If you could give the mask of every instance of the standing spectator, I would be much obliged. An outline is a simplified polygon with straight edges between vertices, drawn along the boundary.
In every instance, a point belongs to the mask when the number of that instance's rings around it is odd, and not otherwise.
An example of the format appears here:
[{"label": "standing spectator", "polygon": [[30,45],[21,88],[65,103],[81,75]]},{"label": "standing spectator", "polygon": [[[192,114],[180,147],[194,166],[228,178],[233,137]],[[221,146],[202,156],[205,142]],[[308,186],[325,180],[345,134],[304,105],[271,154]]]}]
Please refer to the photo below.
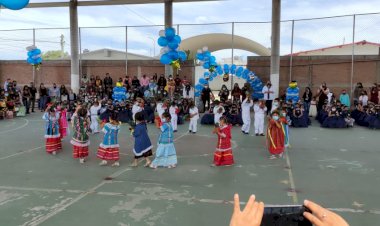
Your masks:
[{"label": "standing spectator", "polygon": [[111,78],[109,73],[106,73],[106,77],[104,78],[103,83],[105,87],[106,91],[108,88],[112,88],[113,84],[113,82],[112,78]]},{"label": "standing spectator", "polygon": [[29,112],[30,104],[31,94],[29,90],[29,88],[26,84],[23,88],[22,95],[22,101],[24,106],[26,110],[26,114],[27,114],[31,113]]},{"label": "standing spectator", "polygon": [[330,92],[328,87],[327,89],[327,85],[324,81],[320,87],[318,91],[317,97],[318,95],[318,100],[317,111],[320,112],[318,111],[322,110],[323,106],[324,105],[326,100],[328,100],[328,95]]},{"label": "standing spectator", "polygon": [[[123,80],[123,86],[128,90],[129,90],[132,84],[132,80],[131,79],[127,74]],[[121,77],[119,80],[120,82]]]},{"label": "standing spectator", "polygon": [[135,90],[136,89],[140,88],[141,85],[139,79],[138,80],[137,76],[134,76],[132,82],[132,86]]},{"label": "standing spectator", "polygon": [[55,101],[59,100],[60,96],[60,90],[57,86],[56,83],[53,83],[53,88],[52,86],[49,90],[49,95],[51,103],[52,102],[57,102]]},{"label": "standing spectator", "polygon": [[[207,83],[202,90],[201,93],[201,97],[203,104],[203,109],[204,111],[208,111],[210,108],[210,101],[212,93],[211,89],[209,87]],[[207,109],[206,106],[206,102],[207,104]]]},{"label": "standing spectator", "polygon": [[159,90],[163,90],[166,86],[167,85],[167,81],[163,74],[161,74],[159,79],[158,80],[157,84],[159,89]]},{"label": "standing spectator", "polygon": [[363,89],[363,87],[362,83],[358,82],[355,87],[353,97],[355,107],[358,104],[359,98],[362,93]]},{"label": "standing spectator", "polygon": [[245,83],[241,90],[242,101],[243,100],[244,100],[247,98],[247,94],[248,96],[251,92],[251,88],[249,83]]},{"label": "standing spectator", "polygon": [[8,92],[8,88],[10,83],[11,83],[11,79],[9,78],[5,81],[4,86],[5,93],[6,92]]},{"label": "standing spectator", "polygon": [[312,97],[312,93],[310,88],[306,86],[305,91],[302,98],[303,98],[304,108],[304,109],[307,113],[307,115],[308,115],[310,108]]},{"label": "standing spectator", "polygon": [[150,78],[145,74],[141,77],[143,78],[140,78],[140,82],[142,90],[142,92],[145,92],[147,89],[148,91]]},{"label": "standing spectator", "polygon": [[182,84],[182,80],[180,78],[179,74],[177,74],[175,80],[174,79],[176,87],[180,87]]},{"label": "standing spectator", "polygon": [[236,84],[235,82],[234,87],[231,93],[232,96],[234,101],[240,101],[241,92],[242,92],[237,82]]},{"label": "standing spectator", "polygon": [[361,102],[363,107],[368,105],[368,98],[367,91],[363,90],[359,98],[359,102]]},{"label": "standing spectator", "polygon": [[371,88],[371,92],[370,101],[375,104],[379,104],[379,90],[376,83],[375,83],[373,87]]},{"label": "standing spectator", "polygon": [[347,94],[345,89],[343,90],[342,91],[342,92],[339,98],[339,99],[341,103],[342,104],[348,107],[349,109],[350,107],[350,98],[348,94]]},{"label": "standing spectator", "polygon": [[60,88],[60,98],[59,98],[61,102],[69,100],[68,99],[68,92],[65,86],[65,85],[62,84]]},{"label": "standing spectator", "polygon": [[155,73],[152,78],[152,79],[156,84],[158,81],[158,77],[157,73]]},{"label": "standing spectator", "polygon": [[224,103],[225,102],[227,101],[230,93],[226,85],[222,85],[221,89],[218,95],[219,95],[220,99],[220,101]]},{"label": "standing spectator", "polygon": [[31,112],[35,112],[34,110],[35,106],[36,96],[37,90],[33,82],[31,82],[30,85],[29,90],[31,95],[30,104],[31,108]]},{"label": "standing spectator", "polygon": [[267,116],[271,111],[272,107],[272,103],[274,99],[274,90],[270,81],[268,81],[266,85],[266,86],[263,87],[262,92],[264,95],[265,104],[267,109]]},{"label": "standing spectator", "polygon": [[85,88],[87,91],[87,87],[89,84],[89,80],[86,74],[84,74],[81,79],[81,87]]},{"label": "standing spectator", "polygon": [[44,113],[48,100],[48,91],[46,87],[45,88],[44,83],[41,83],[40,86],[39,90],[39,94],[40,98],[39,103],[40,104],[39,107],[42,113],[43,111]]}]

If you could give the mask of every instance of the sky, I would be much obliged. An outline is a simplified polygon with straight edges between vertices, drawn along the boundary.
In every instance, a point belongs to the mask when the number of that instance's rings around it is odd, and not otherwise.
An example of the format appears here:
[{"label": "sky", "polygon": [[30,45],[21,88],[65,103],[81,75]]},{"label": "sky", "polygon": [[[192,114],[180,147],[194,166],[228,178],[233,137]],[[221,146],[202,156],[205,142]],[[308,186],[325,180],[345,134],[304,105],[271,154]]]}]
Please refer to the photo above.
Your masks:
[{"label": "sky", "polygon": [[[81,29],[81,48],[92,50],[106,48],[125,50],[126,46],[126,26],[144,25],[146,27],[128,27],[128,51],[135,53],[151,56],[159,53],[159,48],[156,42],[161,26],[164,22],[164,4],[151,4],[149,5],[134,5],[83,7],[79,7],[79,25]],[[174,24],[192,24],[225,23],[216,25],[179,25],[179,32],[183,39],[202,34],[214,32],[232,34],[232,22],[235,22],[234,33],[260,43],[264,46],[270,48],[271,28],[270,23],[262,23],[271,21],[271,0],[227,0],[221,1],[190,3],[174,3]],[[67,8],[45,8],[41,9],[23,9],[18,11],[0,10],[0,59],[23,59],[26,54],[25,48],[33,43],[33,30],[24,30],[10,31],[16,29],[29,29],[36,28],[36,44],[43,51],[60,49],[60,37],[62,33],[65,37],[65,51],[70,51],[69,26],[69,12]],[[294,41],[293,52],[303,51],[352,42],[352,32],[353,16],[327,19],[296,21],[294,25]],[[380,12],[380,0],[365,0],[361,1],[353,0],[304,0],[300,1],[288,0],[282,0],[282,21],[356,14],[375,13]],[[380,13],[374,15],[356,16],[355,41],[365,40],[380,43]],[[281,54],[289,54],[291,51],[292,21],[281,23]],[[231,49],[214,52],[218,59],[231,57]],[[235,50],[233,54],[244,57],[256,54],[241,50]],[[90,27],[107,27],[109,26],[121,26],[112,28],[87,28]],[[40,2],[49,0],[31,0],[31,2]],[[37,28],[63,28],[61,29],[39,29]]]}]

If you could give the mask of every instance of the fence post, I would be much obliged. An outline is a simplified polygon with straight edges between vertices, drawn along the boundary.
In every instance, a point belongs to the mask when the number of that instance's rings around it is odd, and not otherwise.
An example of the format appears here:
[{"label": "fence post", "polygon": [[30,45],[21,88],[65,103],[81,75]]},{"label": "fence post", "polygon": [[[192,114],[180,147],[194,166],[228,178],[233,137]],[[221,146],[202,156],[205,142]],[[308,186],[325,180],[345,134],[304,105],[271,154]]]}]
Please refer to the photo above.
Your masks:
[{"label": "fence post", "polygon": [[350,91],[351,100],[353,97],[353,86],[354,70],[354,62],[355,46],[355,36],[356,20],[356,16],[354,13],[353,18],[353,25],[352,42],[352,55],[351,70],[350,87]]},{"label": "fence post", "polygon": [[125,37],[125,46],[126,50],[125,65],[125,72],[127,76],[128,74],[128,26],[126,26],[125,29],[126,34]]},{"label": "fence post", "polygon": [[[234,64],[234,36],[235,24],[236,23],[232,22],[232,36],[231,45],[232,49],[231,54],[231,65]],[[234,80],[234,76],[231,75],[231,85],[230,89],[232,92]]]},{"label": "fence post", "polygon": [[[36,84],[36,77],[35,79],[36,75],[36,70],[34,66],[32,68],[32,79],[34,84]],[[33,46],[34,46],[36,45],[35,28],[33,28]]]},{"label": "fence post", "polygon": [[293,52],[294,36],[294,25],[295,21],[293,19],[292,21],[292,27],[291,42],[291,49],[290,60],[289,75],[289,82],[293,81],[292,80],[292,75],[293,59]]}]

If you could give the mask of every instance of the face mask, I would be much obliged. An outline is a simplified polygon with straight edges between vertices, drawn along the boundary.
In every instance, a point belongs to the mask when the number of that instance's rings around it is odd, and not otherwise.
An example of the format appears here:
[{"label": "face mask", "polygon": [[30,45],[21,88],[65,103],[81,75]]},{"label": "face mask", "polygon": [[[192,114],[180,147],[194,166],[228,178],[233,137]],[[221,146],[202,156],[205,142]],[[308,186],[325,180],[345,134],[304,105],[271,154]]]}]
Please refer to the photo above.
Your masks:
[{"label": "face mask", "polygon": [[286,113],[282,113],[283,116],[285,117],[287,114]]},{"label": "face mask", "polygon": [[273,116],[273,118],[276,122],[277,121],[279,120],[279,116],[275,115],[277,116]]},{"label": "face mask", "polygon": [[162,121],[164,123],[167,121],[166,118],[163,118]]},{"label": "face mask", "polygon": [[274,102],[273,104],[274,106],[278,106],[278,102]]},{"label": "face mask", "polygon": [[336,108],[332,108],[332,111],[336,111]]}]

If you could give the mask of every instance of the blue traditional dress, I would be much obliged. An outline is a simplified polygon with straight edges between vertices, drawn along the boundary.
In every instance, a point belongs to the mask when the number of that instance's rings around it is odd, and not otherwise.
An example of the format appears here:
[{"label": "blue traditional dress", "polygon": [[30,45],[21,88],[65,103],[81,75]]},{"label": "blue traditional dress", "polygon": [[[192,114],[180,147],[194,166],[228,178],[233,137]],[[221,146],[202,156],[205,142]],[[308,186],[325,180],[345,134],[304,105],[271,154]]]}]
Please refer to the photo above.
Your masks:
[{"label": "blue traditional dress", "polygon": [[50,115],[50,113],[49,112],[45,112],[42,118],[42,119],[46,121],[45,129],[46,147],[46,152],[50,154],[57,151],[62,149],[62,147],[59,129],[59,114],[55,112],[54,116]]},{"label": "blue traditional dress", "polygon": [[114,125],[110,123],[106,123],[101,131],[106,134],[104,136],[103,141],[99,146],[97,154],[97,157],[103,160],[115,160],[115,161],[119,160],[119,153],[118,134],[120,129],[120,125]]},{"label": "blue traditional dress", "polygon": [[135,142],[133,152],[135,156],[135,160],[136,159],[143,157],[147,157],[152,155],[152,149],[153,147],[149,138],[147,131],[147,127],[145,122],[142,122],[137,124],[134,130],[133,135],[135,139]]},{"label": "blue traditional dress", "polygon": [[174,136],[173,129],[170,123],[171,122],[165,122],[160,128],[162,133],[161,133],[159,138],[158,141],[158,145],[156,153],[156,157],[153,161],[151,165],[151,167],[155,168],[158,167],[171,167],[176,166],[177,162],[176,149],[175,151],[174,142]]}]

